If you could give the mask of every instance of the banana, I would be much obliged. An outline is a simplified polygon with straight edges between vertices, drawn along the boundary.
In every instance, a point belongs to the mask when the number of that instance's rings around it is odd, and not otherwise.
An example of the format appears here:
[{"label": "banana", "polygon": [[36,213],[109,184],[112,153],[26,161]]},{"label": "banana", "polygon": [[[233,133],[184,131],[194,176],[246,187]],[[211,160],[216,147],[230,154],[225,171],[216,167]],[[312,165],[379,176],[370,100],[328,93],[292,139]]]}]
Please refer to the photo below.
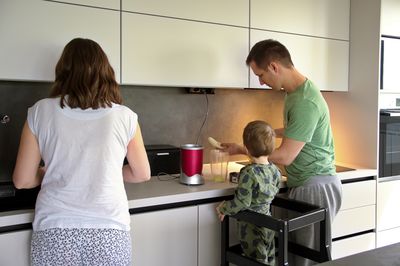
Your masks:
[{"label": "banana", "polygon": [[220,142],[217,141],[213,138],[212,137],[208,137],[208,140],[211,145],[215,148],[219,149],[223,149],[223,148]]}]

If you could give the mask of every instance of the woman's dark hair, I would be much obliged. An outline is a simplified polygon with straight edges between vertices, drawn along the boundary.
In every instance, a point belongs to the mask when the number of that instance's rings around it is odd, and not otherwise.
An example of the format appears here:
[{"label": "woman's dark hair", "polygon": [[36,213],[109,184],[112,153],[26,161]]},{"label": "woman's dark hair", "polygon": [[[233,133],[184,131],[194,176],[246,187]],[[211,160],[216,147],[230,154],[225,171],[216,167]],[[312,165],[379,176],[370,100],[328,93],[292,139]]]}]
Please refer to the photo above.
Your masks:
[{"label": "woman's dark hair", "polygon": [[273,151],[275,147],[275,132],[273,128],[269,124],[264,121],[256,120],[248,123],[244,130],[243,135],[243,142],[248,151],[249,155],[255,157],[266,156],[270,155]]},{"label": "woman's dark hair", "polygon": [[252,62],[255,62],[256,65],[261,68],[265,68],[273,61],[278,61],[284,66],[288,68],[292,67],[293,64],[290,53],[284,45],[277,41],[272,39],[267,39],[257,43],[252,47],[246,60],[246,64],[248,65]]},{"label": "woman's dark hair", "polygon": [[63,108],[66,104],[71,108],[78,108],[85,109],[90,108],[97,109],[101,107],[111,107],[113,103],[121,104],[122,100],[119,87],[115,79],[115,74],[110,64],[106,55],[98,43],[89,39],[75,38],[66,45],[58,62],[55,69],[55,81],[51,89],[50,97],[61,97],[59,105]]}]

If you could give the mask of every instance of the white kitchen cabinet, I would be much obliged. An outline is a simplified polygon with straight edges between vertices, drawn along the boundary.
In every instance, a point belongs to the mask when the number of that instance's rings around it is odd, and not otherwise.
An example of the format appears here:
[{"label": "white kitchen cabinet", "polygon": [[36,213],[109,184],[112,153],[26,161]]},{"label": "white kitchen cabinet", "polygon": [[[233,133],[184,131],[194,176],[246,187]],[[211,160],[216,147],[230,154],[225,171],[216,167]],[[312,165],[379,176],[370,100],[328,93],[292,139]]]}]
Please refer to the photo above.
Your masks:
[{"label": "white kitchen cabinet", "polygon": [[332,259],[336,259],[362,252],[376,248],[375,247],[375,233],[369,233],[344,239],[332,242]]},{"label": "white kitchen cabinet", "polygon": [[219,203],[211,203],[209,204],[199,205],[199,245],[198,250],[199,254],[198,259],[198,266],[220,266],[221,250],[221,224],[217,216],[215,207],[216,208]]},{"label": "white kitchen cabinet", "polygon": [[244,62],[248,51],[248,29],[228,26],[175,19],[122,12],[122,83],[138,85],[173,86],[196,87],[213,87],[243,88],[248,86],[248,69]]},{"label": "white kitchen cabinet", "polygon": [[400,180],[394,180],[396,181],[379,182],[377,186],[377,230],[380,231],[400,227]]},{"label": "white kitchen cabinet", "polygon": [[90,6],[94,7],[107,8],[111,9],[120,10],[120,0],[62,0],[60,1],[55,1],[58,2],[69,3],[74,4]]},{"label": "white kitchen cabinet", "polygon": [[378,231],[377,234],[377,248],[380,247],[392,244],[399,243],[400,241],[400,227],[398,227],[396,228],[390,229],[382,231]]},{"label": "white kitchen cabinet", "polygon": [[162,265],[169,265],[180,266],[197,265],[197,258],[198,210],[197,206],[186,207],[163,210],[131,215],[131,228],[133,259],[133,265],[157,266]]},{"label": "white kitchen cabinet", "polygon": [[[336,40],[289,34],[260,30],[251,30],[250,32],[250,48],[259,41],[266,39],[274,39],[280,42],[286,46],[290,53],[295,67],[303,74],[317,85],[320,90],[335,91],[348,91],[349,63],[349,41]],[[265,88],[265,85],[261,86],[257,76],[250,72],[250,88]]]},{"label": "white kitchen cabinet", "polygon": [[[368,180],[346,183],[342,185],[342,205],[332,224],[332,239],[339,238],[339,239],[332,242],[332,258],[335,259],[361,252],[375,248],[375,244],[376,212],[376,179]],[[353,234],[363,233],[358,235]]]},{"label": "white kitchen cabinet", "polygon": [[149,14],[195,20],[240,26],[249,27],[249,0],[238,0],[234,1],[226,0],[220,0],[216,1],[212,0],[199,0],[195,1],[179,0],[165,0],[161,1],[157,0],[122,0],[122,10],[127,11]]},{"label": "white kitchen cabinet", "polygon": [[278,1],[270,0],[251,0],[251,18],[250,27],[259,29],[312,36],[344,40],[349,40],[350,16],[350,0],[282,0]]},{"label": "white kitchen cabinet", "polygon": [[352,209],[344,210],[340,210],[334,220],[332,227],[332,237],[334,238],[353,234],[361,232],[375,229],[375,211],[376,205],[368,205],[370,206],[365,206]]},{"label": "white kitchen cabinet", "polygon": [[368,180],[364,181],[346,183],[342,185],[342,203],[339,211],[332,224],[332,238],[341,237],[361,232],[375,229],[376,225],[375,221],[376,199],[376,180]]},{"label": "white kitchen cabinet", "polygon": [[396,36],[400,36],[400,1],[396,0],[381,0],[381,34]]},{"label": "white kitchen cabinet", "polygon": [[79,37],[92,39],[99,43],[107,55],[119,81],[120,71],[120,12],[118,11],[82,6],[45,1],[17,0],[5,0],[1,2],[0,15],[0,34],[2,38],[0,44],[0,79],[7,80],[54,81],[55,66],[65,45],[73,38]]},{"label": "white kitchen cabinet", "polygon": [[[221,223],[218,218],[216,212],[216,207],[221,203],[219,202],[215,203],[198,205],[199,211],[199,231],[198,235],[199,237],[198,241],[199,245],[198,250],[198,266],[219,266],[221,259]],[[230,219],[229,232],[229,243],[231,246],[239,243],[237,235],[237,226],[236,219]]]},{"label": "white kitchen cabinet", "polygon": [[346,183],[342,185],[342,201],[341,210],[346,210],[364,206],[376,205],[376,180],[368,180],[366,181],[354,182],[350,183]]},{"label": "white kitchen cabinet", "polygon": [[32,230],[22,230],[20,231],[10,232],[4,233],[0,233],[0,265],[9,266],[30,266],[30,250]]}]

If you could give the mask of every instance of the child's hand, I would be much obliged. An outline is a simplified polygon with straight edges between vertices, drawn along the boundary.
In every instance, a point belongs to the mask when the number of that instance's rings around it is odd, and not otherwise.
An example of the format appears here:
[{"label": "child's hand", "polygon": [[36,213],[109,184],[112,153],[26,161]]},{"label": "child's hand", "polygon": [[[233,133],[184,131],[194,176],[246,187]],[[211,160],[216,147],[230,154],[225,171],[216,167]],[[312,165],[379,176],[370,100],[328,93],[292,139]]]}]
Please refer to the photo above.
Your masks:
[{"label": "child's hand", "polygon": [[221,202],[216,208],[217,214],[220,221],[222,222],[225,216],[225,215],[220,212],[220,209],[225,202],[226,201]]}]

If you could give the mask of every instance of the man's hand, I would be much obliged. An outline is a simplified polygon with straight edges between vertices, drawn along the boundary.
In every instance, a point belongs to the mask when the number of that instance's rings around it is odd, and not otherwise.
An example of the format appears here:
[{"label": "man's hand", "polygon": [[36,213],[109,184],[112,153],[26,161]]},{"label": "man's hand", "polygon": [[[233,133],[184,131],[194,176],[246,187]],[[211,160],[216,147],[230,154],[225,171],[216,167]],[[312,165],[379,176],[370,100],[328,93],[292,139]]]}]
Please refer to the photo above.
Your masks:
[{"label": "man's hand", "polygon": [[247,150],[242,146],[236,143],[221,143],[222,148],[224,148],[221,150],[228,152],[230,156],[231,155],[237,155],[241,154],[243,155],[247,155]]}]

